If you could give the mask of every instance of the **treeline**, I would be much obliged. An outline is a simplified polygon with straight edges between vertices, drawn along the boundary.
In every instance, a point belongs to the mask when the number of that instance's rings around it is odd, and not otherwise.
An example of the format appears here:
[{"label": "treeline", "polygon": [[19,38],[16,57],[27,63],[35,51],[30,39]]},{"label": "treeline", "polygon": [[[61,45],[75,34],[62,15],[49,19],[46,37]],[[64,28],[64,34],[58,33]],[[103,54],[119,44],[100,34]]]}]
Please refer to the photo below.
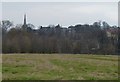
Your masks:
[{"label": "treeline", "polygon": [[117,44],[118,46],[117,38],[118,40],[118,35],[117,30],[119,29],[115,26],[111,26],[109,25],[105,22],[97,22],[93,23],[93,25],[86,24],[84,25],[79,24],[74,26],[70,26],[66,28],[63,27],[58,24],[59,25],[53,26],[55,25],[50,25],[46,27],[44,27],[40,26],[38,29],[34,29],[34,25],[30,24],[24,25],[19,25],[13,26],[13,23],[7,20],[6,21],[2,21],[2,43],[2,52],[5,53],[63,53],[82,54],[84,53],[89,54],[117,54],[118,49]]}]

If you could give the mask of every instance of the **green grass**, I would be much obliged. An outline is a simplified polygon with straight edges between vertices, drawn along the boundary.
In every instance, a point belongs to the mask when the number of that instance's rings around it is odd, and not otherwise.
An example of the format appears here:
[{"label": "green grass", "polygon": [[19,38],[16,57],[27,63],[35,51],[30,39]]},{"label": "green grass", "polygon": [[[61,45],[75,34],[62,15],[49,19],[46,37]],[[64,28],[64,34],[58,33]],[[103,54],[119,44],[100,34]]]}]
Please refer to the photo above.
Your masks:
[{"label": "green grass", "polygon": [[117,80],[118,78],[118,56],[108,55],[84,55],[76,54],[78,55],[63,54],[59,55],[55,54],[11,54],[13,55],[7,54],[3,54],[2,57],[2,74],[3,72],[2,79],[5,80]]}]

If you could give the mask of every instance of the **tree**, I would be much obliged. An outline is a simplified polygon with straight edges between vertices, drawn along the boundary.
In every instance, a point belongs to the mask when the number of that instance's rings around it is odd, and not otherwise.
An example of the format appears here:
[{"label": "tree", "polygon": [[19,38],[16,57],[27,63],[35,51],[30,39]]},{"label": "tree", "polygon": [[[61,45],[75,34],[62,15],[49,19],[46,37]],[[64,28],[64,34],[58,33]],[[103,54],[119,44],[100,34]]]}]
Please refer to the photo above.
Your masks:
[{"label": "tree", "polygon": [[93,27],[100,28],[101,28],[101,22],[99,21],[100,22],[95,22],[93,23]]},{"label": "tree", "polygon": [[14,25],[13,24],[11,21],[7,20],[3,20],[2,23],[2,28],[6,30],[7,30]]},{"label": "tree", "polygon": [[107,22],[103,21],[102,24],[103,24],[103,28],[109,28],[110,26]]},{"label": "tree", "polygon": [[[91,53],[98,54],[115,54],[115,48],[117,43],[115,44],[113,44],[114,39],[117,39],[115,38],[111,38],[107,36],[107,29],[102,29],[101,26],[101,22],[94,22],[93,25],[85,24],[84,25],[78,24],[74,26],[70,26],[67,28],[63,28],[58,24],[57,26],[51,25],[50,25],[46,27],[40,26],[39,30],[34,28],[36,27],[32,24],[27,24],[25,23],[24,25],[18,24],[15,27],[11,28],[13,24],[9,21],[3,21],[2,30],[3,36],[2,34],[2,39],[3,43],[2,44],[3,52],[6,53],[69,53],[82,54],[80,53],[87,54]],[[120,32],[118,32],[118,51],[120,51],[120,36]],[[113,31],[116,27],[114,26],[110,26],[111,29],[109,30]],[[109,27],[109,25],[105,23],[103,26],[106,27],[106,26]],[[113,39],[113,41],[110,40]],[[9,29],[10,28],[12,29]]]}]

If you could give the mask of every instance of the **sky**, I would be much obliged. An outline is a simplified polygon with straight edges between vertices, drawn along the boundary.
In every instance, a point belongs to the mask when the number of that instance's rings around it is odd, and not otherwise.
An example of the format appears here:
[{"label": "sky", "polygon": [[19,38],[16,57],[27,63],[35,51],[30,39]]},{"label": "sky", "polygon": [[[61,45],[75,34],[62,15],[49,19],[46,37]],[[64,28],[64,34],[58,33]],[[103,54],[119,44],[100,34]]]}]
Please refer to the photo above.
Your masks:
[{"label": "sky", "polygon": [[63,26],[67,26],[79,24],[91,24],[96,21],[105,21],[109,24],[118,26],[118,3],[116,2],[3,2],[2,5],[2,20],[8,20],[13,21],[14,24],[23,24],[23,16],[26,12],[27,18],[27,23],[31,23],[36,26],[36,27],[41,26],[55,25],[59,24]]},{"label": "sky", "polygon": [[0,0],[3,2],[118,2],[120,0]]}]

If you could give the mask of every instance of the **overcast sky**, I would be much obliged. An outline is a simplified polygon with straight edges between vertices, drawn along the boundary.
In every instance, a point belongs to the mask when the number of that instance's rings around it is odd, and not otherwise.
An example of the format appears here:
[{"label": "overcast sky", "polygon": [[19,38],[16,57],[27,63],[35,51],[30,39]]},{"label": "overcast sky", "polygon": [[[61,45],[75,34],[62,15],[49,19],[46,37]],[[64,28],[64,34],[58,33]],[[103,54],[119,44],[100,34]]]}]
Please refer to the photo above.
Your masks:
[{"label": "overcast sky", "polygon": [[0,0],[3,2],[119,2],[119,0]]},{"label": "overcast sky", "polygon": [[75,2],[77,3],[70,2],[72,3],[68,2],[64,3],[60,2],[49,2],[45,3],[41,2],[3,2],[2,5],[2,19],[4,20],[8,19],[14,22],[14,24],[22,24],[23,22],[23,16],[26,12],[27,16],[27,23],[31,23],[35,25],[36,26],[41,26],[39,25],[45,26],[49,26],[47,25],[52,24],[56,25],[59,24],[63,26],[66,26],[78,24],[91,24],[96,21],[100,21],[99,20],[108,22],[108,24],[113,25],[118,25],[118,3],[116,2]]}]

